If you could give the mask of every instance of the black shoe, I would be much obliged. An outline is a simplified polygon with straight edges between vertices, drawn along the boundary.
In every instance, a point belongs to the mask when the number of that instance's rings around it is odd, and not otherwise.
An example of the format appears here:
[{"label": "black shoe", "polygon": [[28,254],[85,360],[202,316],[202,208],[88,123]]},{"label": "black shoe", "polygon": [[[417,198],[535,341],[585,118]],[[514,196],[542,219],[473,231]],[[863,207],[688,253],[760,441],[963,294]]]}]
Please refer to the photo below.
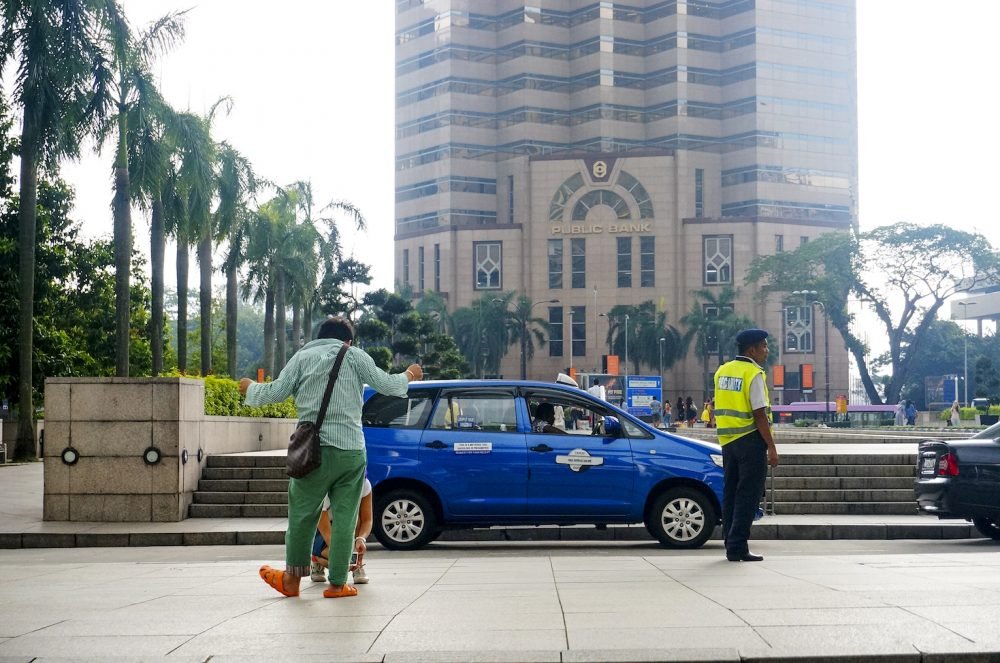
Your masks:
[{"label": "black shoe", "polygon": [[727,553],[726,557],[729,562],[752,562],[763,561],[764,557],[762,555],[758,555],[748,551],[748,552],[741,554],[733,554]]}]

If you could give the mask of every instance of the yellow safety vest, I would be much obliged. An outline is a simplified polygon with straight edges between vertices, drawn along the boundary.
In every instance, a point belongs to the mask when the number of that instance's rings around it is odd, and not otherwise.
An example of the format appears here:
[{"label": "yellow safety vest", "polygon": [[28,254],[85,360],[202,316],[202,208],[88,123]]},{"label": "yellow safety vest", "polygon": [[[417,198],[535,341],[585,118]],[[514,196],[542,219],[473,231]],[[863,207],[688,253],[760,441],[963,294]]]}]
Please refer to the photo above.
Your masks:
[{"label": "yellow safety vest", "polygon": [[[764,385],[765,399],[769,402],[765,372],[751,360],[738,359],[726,363],[717,370],[714,377],[715,395],[715,413],[719,444],[723,445],[756,430],[750,403],[750,386],[753,378],[758,374],[765,378]],[[771,409],[769,404],[766,411],[769,422],[771,420]]]}]

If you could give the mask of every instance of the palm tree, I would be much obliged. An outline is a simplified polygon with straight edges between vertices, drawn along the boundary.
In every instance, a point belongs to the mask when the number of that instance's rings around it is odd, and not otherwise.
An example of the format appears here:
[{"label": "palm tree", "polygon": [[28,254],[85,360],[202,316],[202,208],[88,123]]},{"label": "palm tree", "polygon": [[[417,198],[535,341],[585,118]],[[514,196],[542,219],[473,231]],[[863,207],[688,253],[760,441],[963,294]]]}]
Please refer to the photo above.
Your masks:
[{"label": "palm tree", "polygon": [[511,329],[512,339],[520,343],[520,376],[522,380],[526,379],[527,361],[534,357],[535,342],[542,347],[546,341],[546,333],[549,329],[548,322],[542,318],[532,316],[532,309],[534,305],[541,302],[532,302],[528,296],[522,294],[516,298],[512,312],[514,326]]},{"label": "palm tree", "polygon": [[136,202],[150,212],[151,300],[150,340],[152,347],[152,375],[157,375],[163,371],[163,332],[165,229],[166,224],[164,200],[171,196],[164,191],[170,181],[176,181],[176,174],[170,159],[172,148],[167,139],[167,128],[172,121],[173,111],[160,99],[149,112],[134,108],[129,111],[136,116],[141,113],[148,116],[144,122],[137,118],[128,122],[129,132],[129,177],[130,189]]},{"label": "palm tree", "polygon": [[172,12],[155,21],[136,40],[123,14],[115,14],[112,28],[106,31],[107,50],[112,56],[115,77],[110,81],[110,100],[115,112],[102,127],[99,136],[103,139],[110,133],[112,125],[117,127],[117,141],[114,165],[115,192],[113,202],[115,261],[116,335],[116,376],[125,377],[129,376],[130,311],[129,274],[131,266],[132,237],[129,153],[130,120],[141,127],[154,119],[154,107],[161,102],[149,69],[155,53],[166,51],[183,37],[182,12]]},{"label": "palm tree", "polygon": [[724,364],[727,347],[731,357],[735,349],[735,337],[739,330],[753,324],[748,319],[735,313],[735,302],[740,294],[738,290],[728,286],[719,290],[706,288],[693,291],[694,301],[690,312],[681,318],[681,323],[687,327],[685,342],[695,339],[695,349],[703,361],[703,386],[706,392],[710,391],[708,384],[708,377],[710,370],[709,359],[713,354],[717,356],[719,365]]},{"label": "palm tree", "polygon": [[14,458],[31,458],[34,454],[33,349],[34,276],[37,211],[37,178],[40,161],[52,165],[65,156],[78,157],[81,138],[93,130],[107,107],[107,82],[110,78],[99,38],[102,31],[119,20],[120,10],[116,2],[105,0],[4,0],[0,15],[0,70],[11,61],[17,62],[13,96],[14,102],[21,106],[23,118],[20,140],[20,189],[18,219],[19,289],[19,409],[17,435],[13,453]]},{"label": "palm tree", "polygon": [[[183,201],[183,216],[176,219],[178,225],[173,229],[177,247],[178,327],[178,362],[181,372],[187,368],[187,300],[188,292],[189,248],[191,242],[198,238],[198,254],[202,272],[201,295],[202,336],[201,369],[203,374],[211,373],[211,253],[212,245],[210,208],[215,184],[214,169],[215,147],[211,139],[208,119],[189,112],[177,114],[174,138],[180,164],[178,170],[178,188]],[[207,229],[208,233],[207,243],[203,240]],[[210,273],[205,277],[206,266]]]},{"label": "palm tree", "polygon": [[[633,373],[639,373],[642,365],[658,369],[662,351],[664,368],[668,368],[685,354],[686,341],[677,329],[667,322],[667,311],[657,311],[655,303],[650,299],[637,305],[616,305],[609,313],[609,327],[607,341],[613,352],[622,357],[627,346],[627,357]],[[661,344],[661,338],[666,340]]]},{"label": "palm tree", "polygon": [[248,202],[256,193],[258,181],[249,160],[224,140],[218,147],[218,206],[215,213],[215,226],[220,239],[228,239],[229,251],[223,266],[226,276],[226,328],[227,372],[233,378],[236,374],[238,303],[238,272],[246,258],[247,234],[252,217]]}]

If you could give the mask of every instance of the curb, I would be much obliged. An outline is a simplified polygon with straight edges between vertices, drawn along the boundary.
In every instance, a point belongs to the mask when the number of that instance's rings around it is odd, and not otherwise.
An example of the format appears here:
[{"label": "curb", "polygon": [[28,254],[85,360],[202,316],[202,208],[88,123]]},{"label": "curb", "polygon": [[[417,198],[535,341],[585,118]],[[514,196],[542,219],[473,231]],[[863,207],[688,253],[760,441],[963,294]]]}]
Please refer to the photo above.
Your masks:
[{"label": "curb", "polygon": [[[40,532],[0,533],[0,549],[181,546],[284,545],[284,530],[233,530],[200,532],[98,533],[90,532],[48,533]],[[978,533],[970,523],[931,521],[925,524],[832,524],[822,523],[776,524],[759,523],[753,527],[753,540],[845,540],[954,539],[980,538]],[[444,542],[583,542],[634,541],[653,542],[652,538],[643,526],[571,527],[541,526],[529,527],[497,527],[485,529],[457,529],[444,531],[438,540]],[[721,534],[717,531],[714,540],[721,540]]]}]

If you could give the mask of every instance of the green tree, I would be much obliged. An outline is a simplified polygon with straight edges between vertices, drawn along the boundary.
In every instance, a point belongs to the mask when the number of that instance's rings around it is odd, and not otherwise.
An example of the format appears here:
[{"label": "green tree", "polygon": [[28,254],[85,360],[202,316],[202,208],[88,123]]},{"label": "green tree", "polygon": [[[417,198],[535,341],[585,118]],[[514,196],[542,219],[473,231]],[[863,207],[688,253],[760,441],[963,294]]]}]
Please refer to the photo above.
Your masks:
[{"label": "green tree", "polygon": [[226,372],[233,377],[237,377],[237,335],[239,308],[239,270],[245,264],[247,237],[253,216],[250,204],[258,189],[258,179],[249,160],[224,140],[219,146],[217,177],[218,204],[215,214],[215,226],[220,240],[227,240],[229,249],[223,267],[226,277],[226,298],[225,321],[226,345]]},{"label": "green tree", "polygon": [[827,233],[796,249],[756,259],[748,270],[747,283],[760,283],[763,297],[771,293],[787,293],[788,283],[796,283],[796,289],[817,290],[817,300],[823,302],[831,325],[840,333],[854,357],[869,399],[874,403],[883,402],[865,360],[866,347],[850,330],[853,315],[848,313],[848,299],[852,296],[870,303],[889,342],[889,365],[892,373],[884,397],[890,402],[897,401],[930,327],[944,303],[956,294],[969,291],[1000,277],[1000,260],[987,239],[983,235],[956,230],[943,225],[918,226],[910,223],[899,223],[858,234],[853,231]]},{"label": "green tree", "polygon": [[609,324],[607,342],[612,352],[628,359],[633,373],[640,373],[642,364],[658,371],[660,356],[660,338],[667,339],[662,343],[664,368],[668,368],[684,355],[686,343],[685,339],[675,327],[667,322],[667,311],[657,311],[655,303],[651,299],[636,305],[616,305],[608,312]]},{"label": "green tree", "polygon": [[78,156],[81,139],[93,130],[105,105],[102,95],[106,93],[109,76],[99,37],[111,22],[118,20],[118,3],[105,0],[5,0],[0,16],[0,70],[13,61],[16,72],[13,88],[13,100],[23,110],[19,147],[20,162],[18,232],[19,362],[19,411],[17,433],[13,453],[14,458],[26,458],[34,455],[33,340],[39,165],[54,166],[61,158]]},{"label": "green tree", "polygon": [[129,287],[132,240],[130,165],[137,157],[129,145],[130,137],[145,130],[142,124],[157,122],[160,115],[158,108],[162,103],[150,69],[155,56],[168,50],[183,37],[182,12],[172,12],[155,21],[142,33],[134,35],[123,13],[115,12],[105,35],[104,51],[111,55],[114,74],[108,83],[108,101],[114,113],[106,113],[107,121],[100,126],[99,135],[102,143],[115,127],[117,131],[114,165],[114,193],[113,204],[116,276],[116,372],[120,377],[129,375],[130,318]]},{"label": "green tree", "polygon": [[992,356],[981,356],[976,360],[974,376],[975,378],[975,389],[974,393],[975,397],[988,398],[994,404],[1000,401],[1000,374],[993,362]]},{"label": "green tree", "polygon": [[696,353],[703,360],[703,388],[706,394],[710,393],[714,387],[710,386],[709,377],[714,371],[710,366],[710,360],[714,355],[717,359],[716,368],[735,355],[736,349],[735,338],[739,331],[754,325],[748,318],[735,314],[735,304],[739,295],[738,290],[727,286],[719,290],[708,288],[693,291],[694,302],[690,311],[681,318],[681,323],[688,329],[684,339],[685,347],[693,339]]},{"label": "green tree", "polygon": [[532,315],[532,309],[536,303],[531,301],[529,297],[523,294],[516,297],[514,303],[511,334],[513,338],[520,346],[520,376],[522,380],[526,379],[527,369],[527,361],[534,357],[536,342],[540,348],[545,345],[549,326],[547,320]]}]

